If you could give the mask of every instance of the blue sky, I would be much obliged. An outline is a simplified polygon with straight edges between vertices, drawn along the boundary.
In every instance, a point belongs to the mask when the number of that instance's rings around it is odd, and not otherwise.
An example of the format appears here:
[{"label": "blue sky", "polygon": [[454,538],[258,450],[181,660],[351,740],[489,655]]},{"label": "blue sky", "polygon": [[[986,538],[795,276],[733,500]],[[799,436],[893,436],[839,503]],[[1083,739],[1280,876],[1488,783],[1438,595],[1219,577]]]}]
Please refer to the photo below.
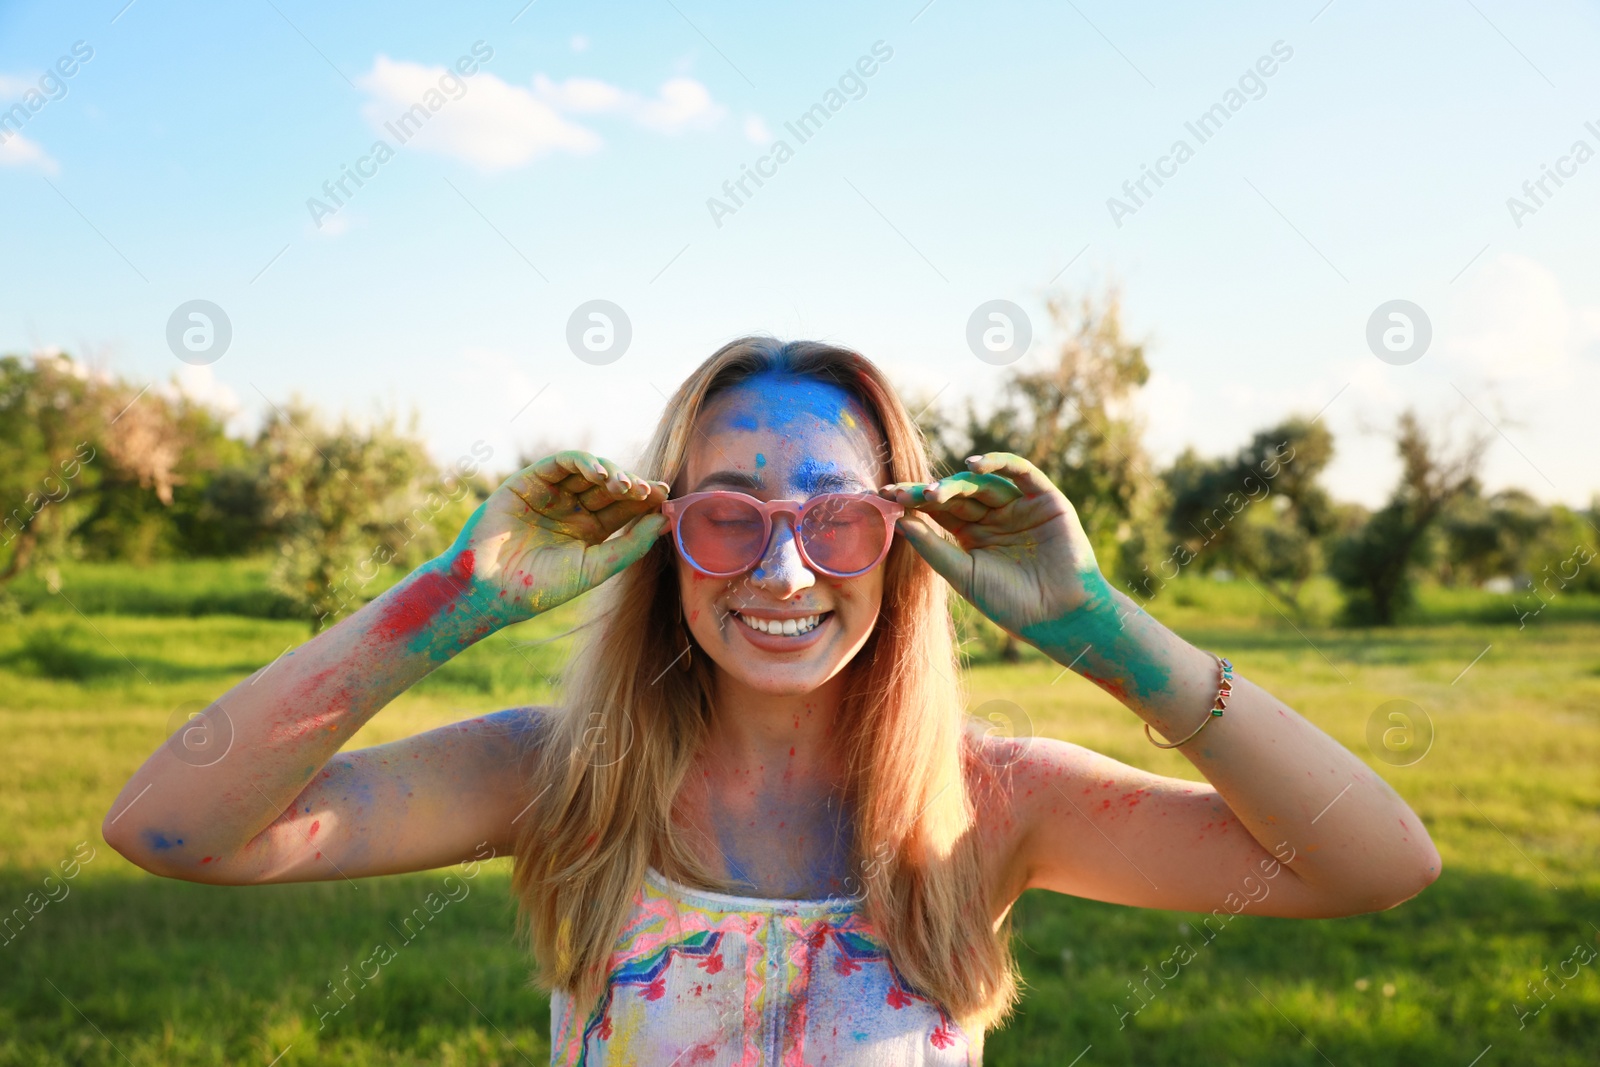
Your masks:
[{"label": "blue sky", "polygon": [[[1496,424],[1487,481],[1581,504],[1599,489],[1600,160],[1574,155],[1575,141],[1600,152],[1600,17],[1592,6],[1480,0],[1393,5],[1356,2],[1125,7],[1104,2],[748,5],[680,0],[589,7],[553,1],[414,6],[252,0],[228,5],[118,0],[107,4],[0,4],[0,109],[20,103],[0,151],[0,351],[68,350],[140,381],[169,382],[236,407],[241,428],[296,392],[331,410],[416,412],[436,455],[448,461],[484,439],[503,470],[521,449],[572,444],[627,459],[686,370],[727,339],[751,331],[843,341],[883,363],[909,393],[951,405],[991,395],[1005,374],[967,348],[967,317],[985,300],[1013,300],[1031,316],[1038,360],[1050,338],[1045,298],[1119,283],[1131,329],[1150,338],[1153,379],[1140,402],[1155,453],[1225,452],[1286,413],[1323,414],[1340,447],[1328,480],[1339,496],[1374,503],[1386,496],[1397,467],[1381,434],[1406,405],[1465,429]],[[167,347],[167,319],[190,299],[214,301],[232,322],[232,346],[210,366],[182,364]],[[1395,298],[1419,304],[1433,325],[1429,351],[1408,366],[1379,361],[1365,341],[1373,309]],[[606,366],[578,360],[565,342],[570,315],[593,298],[620,305],[633,326],[629,350]],[[706,205],[780,141],[792,150],[730,215]],[[851,73],[825,125],[803,144],[785,128]],[[424,128],[404,145],[384,127],[442,85]],[[1107,207],[1149,165],[1170,173],[1127,214]],[[1233,91],[1237,108],[1204,144],[1185,127]],[[322,188],[359,164],[370,175],[336,206]],[[1522,189],[1549,166],[1568,173],[1532,201]],[[1182,138],[1193,158],[1160,162]],[[471,76],[448,74],[478,48]],[[394,155],[371,160],[380,136]]]}]

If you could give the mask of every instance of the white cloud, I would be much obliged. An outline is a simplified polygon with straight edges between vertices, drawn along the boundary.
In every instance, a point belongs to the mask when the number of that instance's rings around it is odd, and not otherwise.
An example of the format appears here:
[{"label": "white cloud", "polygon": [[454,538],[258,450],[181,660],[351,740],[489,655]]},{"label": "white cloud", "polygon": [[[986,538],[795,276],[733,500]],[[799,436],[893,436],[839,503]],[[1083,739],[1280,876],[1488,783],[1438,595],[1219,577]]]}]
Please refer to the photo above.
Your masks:
[{"label": "white cloud", "polygon": [[564,111],[587,114],[619,114],[657,132],[676,133],[691,129],[706,129],[716,125],[727,114],[727,108],[715,102],[703,84],[690,77],[674,77],[663,83],[654,98],[647,98],[594,78],[574,77],[558,83],[541,74],[534,78],[535,94],[552,106]]},{"label": "white cloud", "polygon": [[48,174],[56,174],[59,170],[58,164],[41,146],[18,133],[7,135],[0,134],[0,166],[18,167],[33,166]]},{"label": "white cloud", "polygon": [[590,46],[590,41],[584,34],[574,34],[570,40],[569,45],[572,51],[580,53],[587,51]]},{"label": "white cloud", "polygon": [[750,142],[764,147],[771,144],[773,140],[772,134],[761,116],[755,114],[751,114],[746,117],[743,128],[744,135]]},{"label": "white cloud", "polygon": [[238,395],[233,389],[216,378],[213,368],[209,365],[195,365],[185,364],[176,373],[176,393],[193,400],[204,403],[219,410],[230,418],[239,414],[242,408]]},{"label": "white cloud", "polygon": [[628,93],[599,79],[573,76],[558,84],[542,73],[534,76],[534,91],[539,98],[551,106],[563,111],[582,114],[613,112],[623,109],[628,103]]},{"label": "white cloud", "polygon": [[397,124],[401,116],[419,106],[428,116],[404,144],[467,161],[485,171],[508,169],[556,151],[581,154],[599,149],[602,140],[594,132],[566,120],[556,109],[530,92],[484,72],[464,79],[443,67],[395,61],[381,54],[359,84],[370,94],[361,111],[374,130],[393,144],[397,137],[387,124]]},{"label": "white cloud", "polygon": [[486,171],[509,169],[555,152],[582,154],[598,150],[604,142],[596,132],[569,119],[568,115],[620,115],[656,132],[672,134],[715,126],[727,113],[703,84],[689,77],[673,77],[661,85],[655,97],[647,97],[594,78],[574,77],[558,83],[540,73],[534,77],[532,89],[512,85],[485,71],[464,79],[446,68],[394,60],[379,54],[370,72],[358,80],[369,96],[360,111],[375,131],[393,145],[399,143],[462,159]]},{"label": "white cloud", "polygon": [[1536,260],[1510,253],[1498,256],[1474,275],[1468,288],[1458,297],[1438,340],[1442,354],[1463,359],[1487,377],[1501,379],[1547,376],[1566,367],[1578,335],[1593,335],[1594,309],[1574,309],[1567,300],[1556,275]]},{"label": "white cloud", "polygon": [[644,102],[637,110],[634,117],[643,125],[661,132],[674,133],[687,129],[707,129],[717,124],[728,110],[713,100],[708,89],[701,83],[689,77],[676,77],[662,84],[657,99]]}]

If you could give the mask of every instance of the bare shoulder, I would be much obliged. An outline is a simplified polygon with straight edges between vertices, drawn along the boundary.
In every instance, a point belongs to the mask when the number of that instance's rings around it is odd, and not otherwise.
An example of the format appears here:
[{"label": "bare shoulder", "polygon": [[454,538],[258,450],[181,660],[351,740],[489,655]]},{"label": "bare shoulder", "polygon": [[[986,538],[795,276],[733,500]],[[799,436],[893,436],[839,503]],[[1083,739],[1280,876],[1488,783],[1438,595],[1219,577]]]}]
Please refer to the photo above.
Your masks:
[{"label": "bare shoulder", "polygon": [[971,757],[967,763],[967,783],[973,808],[974,826],[996,909],[1008,908],[1031,883],[1031,858],[1027,848],[1036,818],[1046,809],[1052,776],[1040,774],[1040,756],[1035,750],[1040,744],[1063,745],[1077,752],[1088,753],[1077,746],[1035,738],[1015,738],[984,733],[971,736]]}]

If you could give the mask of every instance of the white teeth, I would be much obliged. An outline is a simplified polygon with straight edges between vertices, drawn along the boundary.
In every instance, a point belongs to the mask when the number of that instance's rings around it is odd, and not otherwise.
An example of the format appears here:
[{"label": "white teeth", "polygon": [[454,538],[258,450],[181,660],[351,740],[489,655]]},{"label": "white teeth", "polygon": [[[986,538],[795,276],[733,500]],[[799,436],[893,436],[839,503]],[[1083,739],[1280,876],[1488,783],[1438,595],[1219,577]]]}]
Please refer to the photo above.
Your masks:
[{"label": "white teeth", "polygon": [[744,624],[760,632],[777,635],[796,636],[808,633],[820,623],[822,615],[812,615],[797,619],[769,620],[735,613],[736,617]]}]

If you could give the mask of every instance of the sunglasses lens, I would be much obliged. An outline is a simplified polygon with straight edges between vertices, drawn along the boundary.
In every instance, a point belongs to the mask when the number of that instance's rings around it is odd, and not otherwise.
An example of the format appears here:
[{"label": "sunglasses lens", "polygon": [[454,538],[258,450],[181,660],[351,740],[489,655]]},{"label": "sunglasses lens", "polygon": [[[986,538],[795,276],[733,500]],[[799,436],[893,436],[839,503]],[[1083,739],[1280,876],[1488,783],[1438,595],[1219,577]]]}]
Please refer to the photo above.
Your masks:
[{"label": "sunglasses lens", "polygon": [[682,550],[694,566],[709,572],[724,574],[745,570],[759,562],[765,546],[764,524],[761,512],[750,502],[730,497],[713,497],[695,501],[681,515],[678,522],[678,536]]},{"label": "sunglasses lens", "polygon": [[876,507],[862,499],[845,496],[829,496],[806,510],[800,533],[807,556],[821,569],[837,575],[852,575],[872,567],[884,549],[889,533],[883,514]]}]

